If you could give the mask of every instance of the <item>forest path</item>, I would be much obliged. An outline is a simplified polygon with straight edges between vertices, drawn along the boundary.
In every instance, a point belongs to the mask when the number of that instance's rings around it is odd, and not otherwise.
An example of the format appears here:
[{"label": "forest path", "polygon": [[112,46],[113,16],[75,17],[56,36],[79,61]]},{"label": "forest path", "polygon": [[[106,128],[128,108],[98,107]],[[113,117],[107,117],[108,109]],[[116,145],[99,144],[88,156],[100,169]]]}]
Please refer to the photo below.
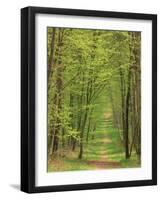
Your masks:
[{"label": "forest path", "polygon": [[124,156],[124,151],[123,153],[122,147],[120,147],[118,135],[116,131],[113,126],[111,113],[107,112],[105,112],[97,125],[96,131],[94,135],[90,135],[90,138],[88,143],[84,145],[83,159],[78,159],[79,148],[78,148],[74,151],[70,151],[70,153],[67,153],[64,157],[60,156],[59,156],[54,159],[49,160],[49,163],[48,172],[59,171],[65,171],[86,170],[108,169],[111,169],[122,168],[122,165],[121,160]]},{"label": "forest path", "polygon": [[[110,124],[111,113],[106,112],[105,114],[104,112],[104,118],[102,122],[101,123],[101,127],[108,127],[105,130],[107,131],[102,133],[101,130],[99,134],[99,139],[97,139],[97,143],[99,143],[99,148],[98,148],[96,153],[98,156],[95,160],[91,160],[87,161],[87,164],[95,168],[101,169],[105,169],[120,168],[121,165],[119,161],[111,161],[108,156],[110,151],[109,150],[109,146],[112,142],[112,141],[109,134],[107,134],[109,130],[108,130],[111,125]],[[93,146],[97,145],[93,143]]]}]

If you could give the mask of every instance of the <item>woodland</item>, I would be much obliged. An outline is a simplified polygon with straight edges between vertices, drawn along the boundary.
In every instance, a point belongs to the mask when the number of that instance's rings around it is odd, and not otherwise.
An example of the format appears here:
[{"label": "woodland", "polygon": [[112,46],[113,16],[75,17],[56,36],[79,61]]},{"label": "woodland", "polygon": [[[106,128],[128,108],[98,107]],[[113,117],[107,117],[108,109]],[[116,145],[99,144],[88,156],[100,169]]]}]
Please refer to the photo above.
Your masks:
[{"label": "woodland", "polygon": [[141,167],[141,59],[141,33],[132,31],[123,31],[84,29],[70,28],[59,28],[47,27],[47,57],[48,95],[48,141],[47,148],[48,156],[48,172],[61,171],[84,170],[126,168],[137,167]]}]

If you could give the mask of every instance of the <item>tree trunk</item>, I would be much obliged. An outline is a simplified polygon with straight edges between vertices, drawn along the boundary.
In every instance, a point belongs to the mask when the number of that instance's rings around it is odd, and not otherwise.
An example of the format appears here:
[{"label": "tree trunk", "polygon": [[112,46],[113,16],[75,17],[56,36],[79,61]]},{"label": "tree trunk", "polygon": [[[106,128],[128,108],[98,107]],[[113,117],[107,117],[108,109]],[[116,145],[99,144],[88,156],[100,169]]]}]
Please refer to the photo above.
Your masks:
[{"label": "tree trunk", "polygon": [[131,89],[130,84],[131,86],[130,82],[132,81],[130,81],[131,77],[131,69],[129,69],[128,76],[128,81],[127,86],[128,84],[127,92],[126,101],[126,105],[125,120],[125,156],[127,160],[130,156],[129,151],[129,108],[130,92]]},{"label": "tree trunk", "polygon": [[49,78],[51,70],[54,60],[54,53],[55,39],[55,34],[56,32],[54,27],[52,30],[51,42],[50,47],[51,50],[48,62],[48,78]]},{"label": "tree trunk", "polygon": [[[55,91],[54,102],[55,108],[54,112],[56,112],[57,110],[58,115],[55,120],[54,128],[54,135],[52,139],[51,146],[51,150],[52,148],[54,153],[56,151],[58,150],[59,142],[59,136],[61,128],[60,123],[61,123],[60,119],[60,115],[62,107],[62,96],[63,90],[62,92],[63,86],[63,74],[62,57],[62,44],[63,36],[61,28],[59,31],[58,29],[58,48],[57,57],[58,55],[57,61],[56,70],[56,74]],[[52,147],[53,145],[53,148]]]}]

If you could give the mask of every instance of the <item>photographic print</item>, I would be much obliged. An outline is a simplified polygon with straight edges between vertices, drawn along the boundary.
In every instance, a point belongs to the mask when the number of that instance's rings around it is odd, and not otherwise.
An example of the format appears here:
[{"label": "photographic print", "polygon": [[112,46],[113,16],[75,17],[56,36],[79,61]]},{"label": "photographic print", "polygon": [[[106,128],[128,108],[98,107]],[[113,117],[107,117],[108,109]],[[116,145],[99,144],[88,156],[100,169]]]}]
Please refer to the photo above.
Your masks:
[{"label": "photographic print", "polygon": [[48,172],[83,170],[91,170],[141,167],[141,33],[133,31],[91,30],[81,29],[47,27],[47,34],[48,72]]},{"label": "photographic print", "polygon": [[132,13],[53,8],[33,7],[26,7],[21,10],[21,190],[28,193],[94,189],[153,185],[157,185],[157,16],[154,14]]}]

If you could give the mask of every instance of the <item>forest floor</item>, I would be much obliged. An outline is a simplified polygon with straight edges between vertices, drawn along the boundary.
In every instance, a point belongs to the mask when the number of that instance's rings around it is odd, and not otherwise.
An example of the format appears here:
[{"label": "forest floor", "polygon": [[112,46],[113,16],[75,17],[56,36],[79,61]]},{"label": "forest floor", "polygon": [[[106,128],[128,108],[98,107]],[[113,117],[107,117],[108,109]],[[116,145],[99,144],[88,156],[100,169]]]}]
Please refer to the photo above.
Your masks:
[{"label": "forest floor", "polygon": [[49,158],[48,165],[48,172],[59,171],[66,171],[83,170],[110,169],[136,167],[140,167],[140,163],[139,163],[136,155],[132,154],[131,158],[127,161],[124,157],[124,149],[119,137],[120,137],[117,130],[113,128],[111,118],[111,114],[109,113],[104,113],[104,115],[97,128],[97,132],[94,137],[94,139],[90,139],[88,143],[89,144],[84,145],[84,150],[83,157],[82,159],[78,159],[78,155],[79,149],[72,151],[68,149],[62,150],[64,151],[63,156],[59,156],[59,155],[53,158]]},{"label": "forest floor", "polygon": [[[98,139],[94,142],[93,141],[93,146],[97,145],[95,143],[98,142],[96,143],[100,144],[100,148],[98,149],[97,153],[99,156],[94,160],[90,160],[86,162],[93,167],[94,165],[96,168],[97,169],[103,169],[116,168],[120,168],[121,166],[119,161],[114,161],[110,159],[109,158],[108,146],[112,144],[112,140],[109,134],[107,133],[103,133],[105,127],[109,125],[110,125],[109,118],[110,120],[111,114],[107,112],[105,113],[104,114],[104,120],[102,122],[100,127],[98,128],[102,131],[99,134],[99,139],[97,138]],[[109,130],[107,129],[106,129],[107,131]]]}]

